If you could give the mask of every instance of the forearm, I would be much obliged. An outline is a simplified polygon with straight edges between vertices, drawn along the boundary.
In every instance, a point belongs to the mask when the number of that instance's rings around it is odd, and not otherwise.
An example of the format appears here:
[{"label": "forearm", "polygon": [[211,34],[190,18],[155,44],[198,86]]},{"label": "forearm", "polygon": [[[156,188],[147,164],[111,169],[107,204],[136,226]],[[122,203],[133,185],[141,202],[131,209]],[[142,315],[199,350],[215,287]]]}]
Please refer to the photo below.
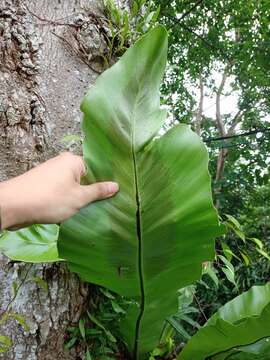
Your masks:
[{"label": "forearm", "polygon": [[41,224],[60,223],[74,214],[82,207],[94,201],[108,198],[114,195],[118,190],[118,184],[111,182],[102,182],[84,186],[80,184],[80,179],[85,173],[85,167],[81,157],[66,153],[51,159],[24,174],[7,181],[0,183],[0,212],[2,229],[15,229],[33,224]]}]

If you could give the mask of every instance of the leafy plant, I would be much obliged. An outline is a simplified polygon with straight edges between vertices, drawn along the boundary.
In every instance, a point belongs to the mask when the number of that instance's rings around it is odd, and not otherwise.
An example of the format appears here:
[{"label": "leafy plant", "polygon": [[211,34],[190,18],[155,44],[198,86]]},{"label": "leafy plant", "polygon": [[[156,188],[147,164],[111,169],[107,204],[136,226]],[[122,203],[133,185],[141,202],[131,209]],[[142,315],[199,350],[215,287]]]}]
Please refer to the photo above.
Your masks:
[{"label": "leafy plant", "polygon": [[[239,353],[252,353],[256,354],[255,349],[262,349],[260,351],[267,353],[269,358],[269,346],[263,340],[263,339],[268,343],[265,338],[269,338],[270,332],[270,282],[263,286],[254,286],[248,291],[240,295],[219,309],[195,335],[191,339],[180,354],[178,360],[201,360],[209,357],[214,360],[239,359],[252,359],[252,357],[245,357]],[[260,342],[255,345],[250,345],[257,342]],[[231,355],[238,354],[237,357]]]},{"label": "leafy plant", "polygon": [[119,326],[121,318],[125,315],[126,309],[129,303],[126,299],[101,287],[91,286],[91,297],[88,309],[82,316],[77,326],[72,326],[67,329],[67,337],[65,347],[67,350],[76,345],[79,344],[85,349],[85,355],[88,360],[90,354],[93,359],[103,359],[103,357],[111,358],[115,354],[118,359],[118,355],[122,355],[121,359],[126,359],[124,351],[125,349],[119,334]]},{"label": "leafy plant", "polygon": [[[159,131],[166,119],[166,110],[160,110],[159,89],[166,62],[167,34],[163,27],[158,26],[143,37],[110,69],[101,75],[82,103],[84,115],[83,129],[86,137],[83,145],[84,155],[88,170],[85,181],[116,180],[120,185],[120,192],[114,198],[87,206],[60,227],[58,246],[60,256],[68,261],[70,268],[86,280],[106,287],[131,300],[120,327],[120,331],[134,359],[141,359],[158,344],[165,319],[177,311],[177,291],[201,277],[201,262],[214,258],[214,237],[222,233],[223,229],[219,224],[217,214],[212,203],[207,151],[200,138],[185,125],[178,125],[161,137]],[[55,237],[46,236],[40,252],[40,228],[36,227],[35,238],[31,228],[19,233],[19,238],[30,248],[27,253],[23,247],[15,255],[19,260],[36,261],[56,260]],[[91,315],[91,320],[102,330],[99,322]],[[53,257],[45,251],[54,248]],[[32,240],[27,243],[28,231]],[[29,251],[37,246],[38,252]],[[41,230],[51,229],[42,225]],[[82,324],[79,329],[82,336]],[[13,256],[10,248],[9,256]]]},{"label": "leafy plant", "polygon": [[189,314],[194,314],[199,312],[199,310],[192,306],[193,299],[195,291],[195,285],[190,285],[180,290],[179,289],[178,304],[178,310],[176,314],[171,316],[167,319],[168,323],[173,327],[177,335],[181,335],[182,339],[185,341],[190,340],[191,336],[186,330],[185,326],[183,326],[183,322],[189,325],[195,329],[199,329],[200,325],[195,321],[193,319]]},{"label": "leafy plant", "polygon": [[160,10],[160,6],[156,6],[152,1],[140,0],[136,0],[132,2],[131,10],[130,12],[126,9],[122,9],[116,4],[114,0],[104,0],[105,14],[109,22],[110,36],[107,36],[108,54],[104,59],[105,64],[108,68],[111,64],[113,59],[120,56],[142,35],[153,28],[158,18]]},{"label": "leafy plant", "polygon": [[[121,332],[135,358],[141,358],[158,343],[165,318],[177,311],[177,290],[200,278],[202,262],[212,258],[214,254],[213,237],[223,233],[211,200],[210,178],[207,169],[208,159],[207,152],[199,137],[190,130],[188,126],[178,125],[159,138],[157,135],[166,118],[166,112],[159,109],[159,89],[166,61],[167,35],[165,28],[159,26],[140,39],[115,65],[100,76],[95,85],[87,94],[82,104],[84,114],[83,129],[86,136],[83,146],[84,156],[89,171],[85,180],[90,182],[112,179],[120,184],[120,193],[107,201],[101,201],[85,208],[61,226],[58,245],[60,256],[68,260],[71,270],[80,274],[85,280],[104,286],[121,295],[135,299],[129,307],[126,317],[121,326]],[[156,296],[157,288],[160,294]]]},{"label": "leafy plant", "polygon": [[[266,250],[262,241],[254,237],[247,237],[243,231],[241,226],[237,219],[234,217],[230,215],[226,214],[226,220],[223,222],[226,227],[232,231],[237,237],[241,239],[244,244],[247,245],[247,241],[252,245],[254,246],[255,244],[255,248],[253,247],[259,256],[261,256],[265,258],[270,261],[270,257]],[[250,261],[248,254],[241,249],[240,251],[239,249],[240,255],[243,259],[246,265],[248,265]],[[231,252],[227,250],[227,253],[229,253],[237,258],[234,253]]]}]

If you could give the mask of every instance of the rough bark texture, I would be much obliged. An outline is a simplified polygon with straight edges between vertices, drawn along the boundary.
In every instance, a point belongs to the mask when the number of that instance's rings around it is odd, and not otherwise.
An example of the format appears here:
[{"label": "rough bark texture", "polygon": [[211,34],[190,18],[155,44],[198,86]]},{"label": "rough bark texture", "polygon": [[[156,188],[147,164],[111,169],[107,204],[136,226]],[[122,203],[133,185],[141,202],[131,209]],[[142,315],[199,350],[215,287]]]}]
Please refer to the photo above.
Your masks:
[{"label": "rough bark texture", "polygon": [[[89,85],[94,82],[97,73],[91,69],[97,66],[100,52],[106,53],[106,44],[102,35],[102,24],[92,13],[98,12],[97,7],[101,2],[69,0],[1,0],[0,7],[0,181],[19,175],[33,166],[68,148],[59,141],[64,135],[80,133],[80,114],[79,107],[81,99]],[[79,359],[84,358],[75,349],[69,353],[63,351],[64,334],[67,324],[77,321],[84,306],[88,293],[88,287],[79,281],[75,275],[70,275],[64,265],[33,265],[11,262],[0,254],[0,323],[0,335],[6,335],[14,341],[11,350],[0,355],[0,359],[13,360],[34,360]],[[12,316],[4,321],[5,316],[12,313],[21,314],[31,330],[27,331]],[[19,287],[17,297],[13,297],[12,283]]]}]

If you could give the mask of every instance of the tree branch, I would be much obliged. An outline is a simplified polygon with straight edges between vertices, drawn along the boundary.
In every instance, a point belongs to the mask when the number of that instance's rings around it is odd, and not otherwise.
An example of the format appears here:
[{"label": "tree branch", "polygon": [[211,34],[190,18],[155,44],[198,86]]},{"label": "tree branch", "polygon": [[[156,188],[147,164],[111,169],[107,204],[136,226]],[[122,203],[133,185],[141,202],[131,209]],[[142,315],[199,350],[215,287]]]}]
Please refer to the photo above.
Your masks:
[{"label": "tree branch", "polygon": [[178,22],[179,22],[189,15],[194,9],[195,11],[198,6],[199,8],[199,5],[205,0],[198,0],[192,7],[183,14],[182,15],[178,20]]},{"label": "tree branch", "polygon": [[[228,75],[230,70],[233,65],[234,61],[229,61],[229,63],[225,66],[221,82],[218,89],[216,96],[216,119],[217,127],[222,138],[228,135],[226,131],[225,125],[221,114],[221,95],[224,89]],[[225,160],[227,156],[228,152],[228,149],[224,148],[220,148],[217,164],[215,181],[216,183],[221,180],[225,165]],[[238,122],[238,117],[235,117],[233,123],[232,132]],[[216,207],[217,205],[218,208],[219,204],[217,200]]]},{"label": "tree branch", "polygon": [[222,77],[222,79],[217,92],[216,95],[216,119],[217,127],[221,136],[226,136],[226,132],[224,123],[222,119],[221,112],[221,98],[222,92],[224,88],[228,75],[229,69],[231,68],[231,64],[229,63],[228,63],[225,68]]}]

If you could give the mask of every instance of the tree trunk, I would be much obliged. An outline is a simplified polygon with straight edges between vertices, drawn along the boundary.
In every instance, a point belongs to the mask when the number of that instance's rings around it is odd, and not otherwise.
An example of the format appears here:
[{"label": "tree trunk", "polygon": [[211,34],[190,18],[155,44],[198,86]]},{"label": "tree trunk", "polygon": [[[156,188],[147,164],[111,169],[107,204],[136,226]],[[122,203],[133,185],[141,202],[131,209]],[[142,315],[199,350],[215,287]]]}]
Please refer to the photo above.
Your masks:
[{"label": "tree trunk", "polygon": [[[97,76],[89,60],[95,60],[101,52],[106,52],[106,44],[99,30],[100,24],[93,13],[98,12],[98,3],[74,0],[1,0],[0,7],[0,181],[19,175],[39,163],[68,148],[59,141],[63,136],[69,134],[80,134],[80,114],[79,107],[83,94]],[[4,335],[12,339],[13,344],[9,351],[0,355],[0,359],[11,360],[30,360],[81,359],[80,349],[74,349],[69,353],[63,351],[65,331],[68,324],[78,321],[88,295],[88,286],[79,281],[77,277],[68,273],[65,265],[33,265],[9,261],[5,256],[0,255],[0,335]],[[29,327],[29,331],[23,327],[23,319]],[[24,319],[18,318],[13,314],[19,314]]]},{"label": "tree trunk", "polygon": [[[226,135],[226,131],[225,124],[222,118],[221,111],[221,97],[228,75],[229,69],[230,71],[231,64],[227,64],[225,68],[223,73],[221,82],[218,89],[216,96],[216,125],[218,130],[221,137],[225,137]],[[216,168],[215,184],[218,185],[215,189],[215,193],[218,194],[221,192],[222,186],[218,183],[221,181],[225,165],[225,160],[228,153],[228,150],[222,147],[219,151]],[[220,205],[219,200],[217,197],[215,204],[216,208],[218,209]]]},{"label": "tree trunk", "polygon": [[199,79],[199,83],[200,95],[198,107],[195,120],[195,132],[200,136],[201,134],[201,130],[203,115],[204,95],[204,86],[203,81],[202,74],[201,72]]}]

